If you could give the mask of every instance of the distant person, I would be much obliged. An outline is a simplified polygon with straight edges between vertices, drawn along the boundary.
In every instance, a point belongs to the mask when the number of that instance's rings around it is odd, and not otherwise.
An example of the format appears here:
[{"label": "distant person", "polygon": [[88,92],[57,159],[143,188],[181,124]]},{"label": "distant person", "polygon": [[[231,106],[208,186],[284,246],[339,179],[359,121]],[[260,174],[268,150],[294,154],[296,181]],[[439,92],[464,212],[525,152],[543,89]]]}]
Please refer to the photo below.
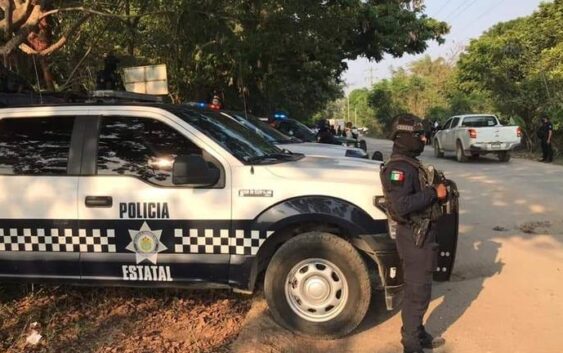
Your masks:
[{"label": "distant person", "polygon": [[351,130],[351,134],[353,139],[358,139],[359,135],[358,129],[354,126]]},{"label": "distant person", "polygon": [[553,149],[552,145],[553,131],[553,126],[549,119],[548,115],[544,113],[542,116],[542,126],[538,130],[537,134],[540,139],[541,143],[542,153],[542,159],[539,160],[542,162],[547,162],[549,163],[553,161]]},{"label": "distant person", "polygon": [[96,82],[96,90],[124,90],[124,86],[120,75],[117,71],[118,65],[121,61],[112,53],[108,53],[104,58],[104,69],[98,72]]},{"label": "distant person", "polygon": [[316,135],[317,142],[327,144],[339,144],[337,140],[335,138],[331,131],[331,128],[328,123],[325,119],[321,119],[318,123],[317,125],[318,129],[317,136]]},{"label": "distant person", "polygon": [[211,100],[210,107],[211,109],[220,110],[224,108],[222,101],[219,95],[218,94],[214,94]]},{"label": "distant person", "polygon": [[337,134],[336,130],[333,124],[332,126],[331,124],[330,131],[333,136]]},{"label": "distant person", "polygon": [[338,136],[342,136],[342,129],[340,125],[337,127],[336,134]]}]

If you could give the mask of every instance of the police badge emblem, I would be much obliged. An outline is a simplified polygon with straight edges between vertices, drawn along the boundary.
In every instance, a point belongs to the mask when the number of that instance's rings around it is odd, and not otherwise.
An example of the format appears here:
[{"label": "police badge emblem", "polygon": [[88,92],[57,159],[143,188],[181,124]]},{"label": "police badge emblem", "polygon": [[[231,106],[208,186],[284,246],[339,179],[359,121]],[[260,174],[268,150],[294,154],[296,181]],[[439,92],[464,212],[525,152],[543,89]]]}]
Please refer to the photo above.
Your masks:
[{"label": "police badge emblem", "polygon": [[167,248],[160,240],[162,230],[151,230],[147,223],[145,221],[139,230],[129,230],[131,241],[125,249],[136,253],[136,263],[138,264],[146,260],[156,265],[158,258],[158,253],[166,250]]}]

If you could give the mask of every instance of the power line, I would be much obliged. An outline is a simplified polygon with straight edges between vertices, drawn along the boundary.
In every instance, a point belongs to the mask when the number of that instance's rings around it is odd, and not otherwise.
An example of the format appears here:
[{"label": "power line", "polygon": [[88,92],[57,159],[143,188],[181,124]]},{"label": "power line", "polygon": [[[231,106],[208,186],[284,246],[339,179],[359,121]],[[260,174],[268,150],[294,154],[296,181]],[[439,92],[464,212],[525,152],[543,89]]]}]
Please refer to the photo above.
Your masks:
[{"label": "power line", "polygon": [[455,13],[465,5],[466,5],[466,2],[462,1],[460,5],[458,6],[445,17],[447,19],[451,18],[451,16]]},{"label": "power line", "polygon": [[[493,10],[502,4],[506,0],[501,0],[499,1],[488,8],[482,13],[474,19],[464,23],[464,25],[468,25],[471,21],[474,25],[475,24],[480,20],[491,13],[492,9]],[[467,28],[461,33],[461,36],[465,35],[469,29],[469,27],[465,26]]]},{"label": "power line", "polygon": [[452,2],[449,2],[446,0],[444,5],[434,14],[433,13],[432,17],[437,17],[437,15],[438,15]]},{"label": "power line", "polygon": [[494,5],[490,7],[475,19],[474,22],[475,23],[485,16],[485,15],[490,14],[490,12],[503,3],[506,0],[501,0],[495,4],[492,4]]},{"label": "power line", "polygon": [[462,10],[458,11],[453,15],[452,20],[456,17],[460,16],[461,15],[470,8],[477,2],[477,0],[473,0],[473,1],[466,3],[465,4],[466,6],[460,9]]}]

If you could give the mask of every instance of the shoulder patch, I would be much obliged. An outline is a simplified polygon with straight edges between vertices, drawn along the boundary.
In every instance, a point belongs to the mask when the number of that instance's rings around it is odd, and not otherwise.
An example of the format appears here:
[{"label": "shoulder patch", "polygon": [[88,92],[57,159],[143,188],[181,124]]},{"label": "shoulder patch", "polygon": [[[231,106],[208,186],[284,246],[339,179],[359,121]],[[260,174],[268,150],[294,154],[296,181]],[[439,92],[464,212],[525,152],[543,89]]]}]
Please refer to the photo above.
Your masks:
[{"label": "shoulder patch", "polygon": [[393,169],[390,174],[390,181],[394,184],[401,184],[404,182],[405,178],[405,173],[402,171],[397,169]]}]

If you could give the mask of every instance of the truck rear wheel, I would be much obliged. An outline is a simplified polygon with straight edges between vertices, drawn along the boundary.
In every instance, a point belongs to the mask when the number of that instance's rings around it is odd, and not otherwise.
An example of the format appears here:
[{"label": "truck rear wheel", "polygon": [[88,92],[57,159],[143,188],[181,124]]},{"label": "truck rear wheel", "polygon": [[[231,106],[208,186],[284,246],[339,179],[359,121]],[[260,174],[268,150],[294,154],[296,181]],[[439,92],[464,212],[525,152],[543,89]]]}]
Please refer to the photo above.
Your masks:
[{"label": "truck rear wheel", "polygon": [[273,317],[281,325],[290,330],[304,334],[326,338],[335,338],[345,336],[357,327],[363,319],[368,309],[371,298],[371,288],[368,268],[358,251],[347,241],[329,233],[312,232],[299,235],[282,245],[273,257],[266,272],[264,288],[266,298]]},{"label": "truck rear wheel", "polygon": [[457,141],[456,146],[456,160],[459,162],[463,162],[467,161],[467,157],[464,152],[463,149],[462,145],[460,141]]},{"label": "truck rear wheel", "polygon": [[511,156],[510,152],[508,151],[498,152],[498,157],[499,161],[504,162],[508,162],[510,160]]}]

